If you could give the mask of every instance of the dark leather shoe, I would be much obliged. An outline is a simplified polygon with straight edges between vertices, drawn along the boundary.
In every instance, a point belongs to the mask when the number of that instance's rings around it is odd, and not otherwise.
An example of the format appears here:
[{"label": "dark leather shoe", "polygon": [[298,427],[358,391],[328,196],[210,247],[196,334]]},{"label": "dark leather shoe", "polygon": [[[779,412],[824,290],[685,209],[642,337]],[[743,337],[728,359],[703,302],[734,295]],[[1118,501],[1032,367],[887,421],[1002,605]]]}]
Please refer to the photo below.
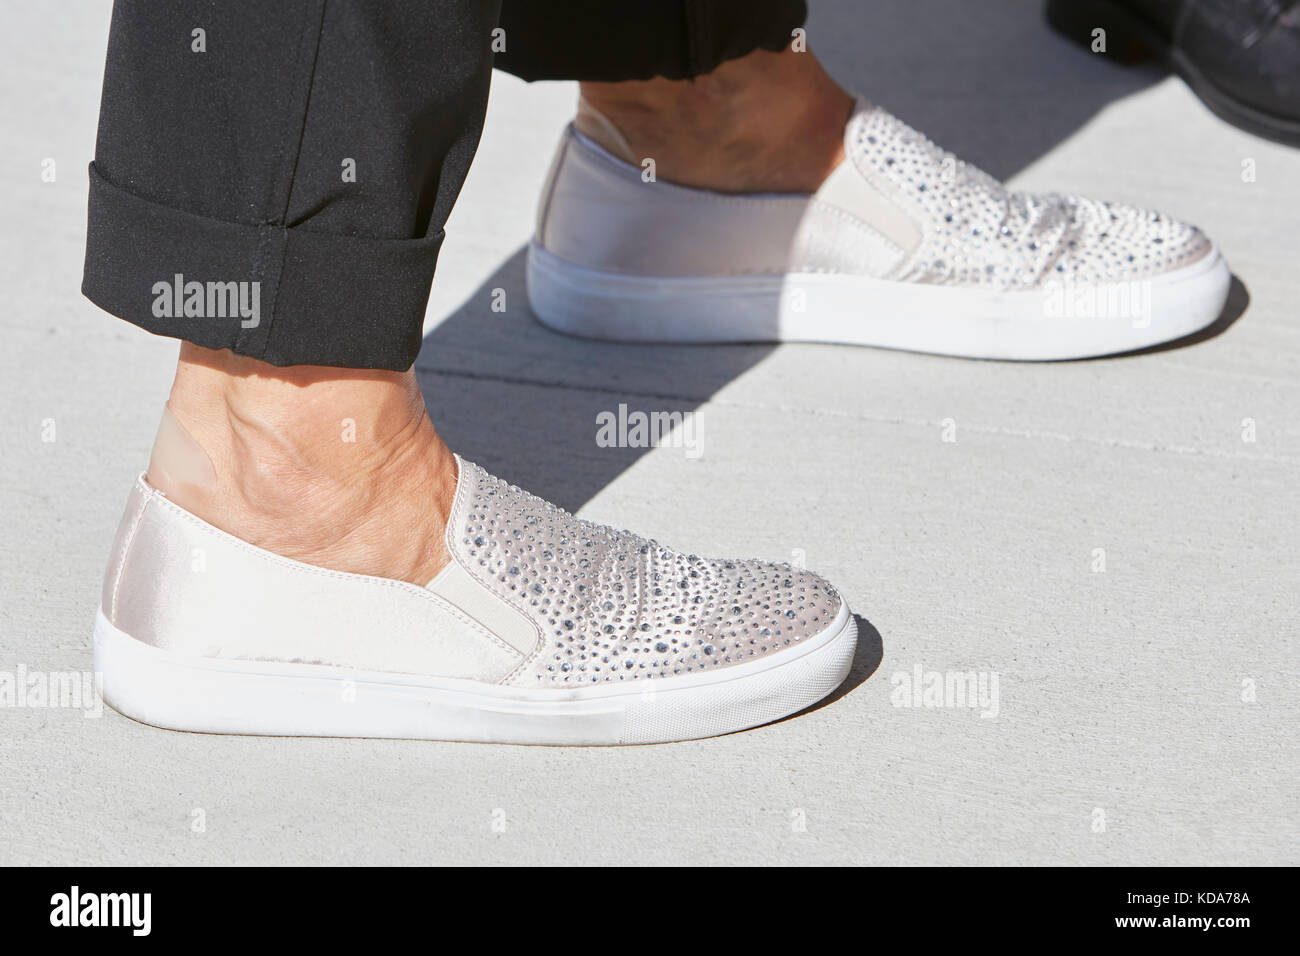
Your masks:
[{"label": "dark leather shoe", "polygon": [[1048,21],[1060,32],[1098,52],[1096,29],[1105,29],[1105,54],[1128,64],[1158,57],[1180,76],[1213,112],[1242,129],[1291,145],[1300,146],[1300,0],[1048,0]]}]

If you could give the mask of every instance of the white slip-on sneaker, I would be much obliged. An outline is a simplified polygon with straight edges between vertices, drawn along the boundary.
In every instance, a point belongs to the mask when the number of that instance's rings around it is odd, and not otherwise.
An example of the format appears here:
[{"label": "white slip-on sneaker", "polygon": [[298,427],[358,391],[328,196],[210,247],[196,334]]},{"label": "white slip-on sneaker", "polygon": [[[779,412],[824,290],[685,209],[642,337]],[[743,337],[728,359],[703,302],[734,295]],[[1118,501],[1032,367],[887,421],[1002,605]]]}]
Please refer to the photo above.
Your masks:
[{"label": "white slip-on sneaker", "polygon": [[867,345],[976,358],[1031,360],[1070,359],[1128,351],[1187,336],[1215,322],[1226,302],[1232,275],[1215,245],[1198,229],[1154,212],[1072,196],[1019,194],[941,149],[881,108],[860,102],[845,131],[846,158],[814,195],[724,194],[642,179],[642,169],[617,159],[571,126],[564,135],[545,187],[526,269],[531,306],[541,322],[563,332],[602,339],[647,342],[807,341]]},{"label": "white slip-on sneaker", "polygon": [[684,555],[632,534],[581,520],[459,459],[459,480],[445,541],[452,561],[428,586],[333,571],[281,557],[220,531],[174,504],[140,477],[131,493],[106,574],[92,645],[106,703],[127,716],[159,727],[216,733],[407,738],[535,744],[634,744],[707,737],[752,727],[802,710],[834,691],[850,670],[856,642],[856,622],[833,587],[807,571],[755,561],[715,561]]}]

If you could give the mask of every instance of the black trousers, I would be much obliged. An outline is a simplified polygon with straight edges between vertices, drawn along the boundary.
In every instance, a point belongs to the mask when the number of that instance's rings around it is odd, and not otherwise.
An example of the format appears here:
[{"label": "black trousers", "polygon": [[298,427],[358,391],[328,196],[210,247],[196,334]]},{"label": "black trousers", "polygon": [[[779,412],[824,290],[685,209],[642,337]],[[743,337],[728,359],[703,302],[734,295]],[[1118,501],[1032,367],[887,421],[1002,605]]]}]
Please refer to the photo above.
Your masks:
[{"label": "black trousers", "polygon": [[277,365],[309,364],[402,370],[412,365],[421,343],[422,320],[444,227],[479,142],[493,63],[526,79],[614,80],[694,77],[758,48],[781,49],[806,16],[804,0],[451,0],[117,0],[113,9],[95,159],[91,165],[84,294],[104,309],[154,333],[233,351]]}]

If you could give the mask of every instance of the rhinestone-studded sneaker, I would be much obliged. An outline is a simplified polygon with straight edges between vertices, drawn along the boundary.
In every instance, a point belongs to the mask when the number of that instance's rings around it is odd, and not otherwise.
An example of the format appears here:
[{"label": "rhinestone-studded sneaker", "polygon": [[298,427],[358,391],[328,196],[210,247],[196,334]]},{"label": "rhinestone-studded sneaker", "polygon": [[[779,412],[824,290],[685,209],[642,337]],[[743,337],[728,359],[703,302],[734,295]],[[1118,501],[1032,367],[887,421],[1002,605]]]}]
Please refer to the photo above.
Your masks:
[{"label": "rhinestone-studded sneaker", "polygon": [[561,331],[598,338],[633,341],[818,341],[878,346],[967,357],[1033,360],[1075,358],[1133,350],[1187,336],[1213,323],[1223,311],[1231,281],[1226,261],[1200,230],[1158,213],[1074,196],[1018,193],[938,147],[881,108],[860,102],[845,131],[846,158],[814,195],[722,194],[655,181],[571,128],[565,131],[543,194],[527,269],[529,299],[540,321]]},{"label": "rhinestone-studded sneaker", "polygon": [[807,571],[749,560],[710,560],[682,554],[631,533],[591,524],[459,459],[459,481],[445,540],[452,561],[428,586],[327,570],[281,557],[221,531],[178,507],[140,477],[130,495],[106,573],[92,644],[106,702],[128,716],[160,727],[217,733],[386,737],[538,744],[650,743],[713,736],[763,724],[804,709],[832,692],[848,674],[856,642],[856,621],[831,585]]}]

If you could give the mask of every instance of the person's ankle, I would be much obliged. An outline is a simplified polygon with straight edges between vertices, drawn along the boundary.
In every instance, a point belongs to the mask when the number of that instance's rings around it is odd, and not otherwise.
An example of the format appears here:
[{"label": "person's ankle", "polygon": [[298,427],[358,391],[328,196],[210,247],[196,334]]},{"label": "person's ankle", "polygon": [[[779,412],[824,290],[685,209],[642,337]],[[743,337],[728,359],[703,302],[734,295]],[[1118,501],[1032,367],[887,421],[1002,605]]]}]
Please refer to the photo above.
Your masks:
[{"label": "person's ankle", "polygon": [[582,83],[580,112],[575,123],[581,132],[623,159],[638,164],[653,158],[657,178],[687,186],[725,192],[814,192],[843,159],[843,131],[856,100],[829,77],[811,52],[785,50],[778,53],[761,50],[724,63],[708,75],[685,81],[658,79],[612,83]]},{"label": "person's ankle", "polygon": [[[413,373],[309,367],[278,368],[224,351],[210,351],[185,342],[168,405],[183,437],[165,441],[162,430],[147,477],[149,481],[191,513],[250,543],[294,559],[333,569],[427,584],[448,561],[443,536],[457,481],[455,460],[430,423]],[[197,455],[205,455],[212,468],[205,472]]]}]

